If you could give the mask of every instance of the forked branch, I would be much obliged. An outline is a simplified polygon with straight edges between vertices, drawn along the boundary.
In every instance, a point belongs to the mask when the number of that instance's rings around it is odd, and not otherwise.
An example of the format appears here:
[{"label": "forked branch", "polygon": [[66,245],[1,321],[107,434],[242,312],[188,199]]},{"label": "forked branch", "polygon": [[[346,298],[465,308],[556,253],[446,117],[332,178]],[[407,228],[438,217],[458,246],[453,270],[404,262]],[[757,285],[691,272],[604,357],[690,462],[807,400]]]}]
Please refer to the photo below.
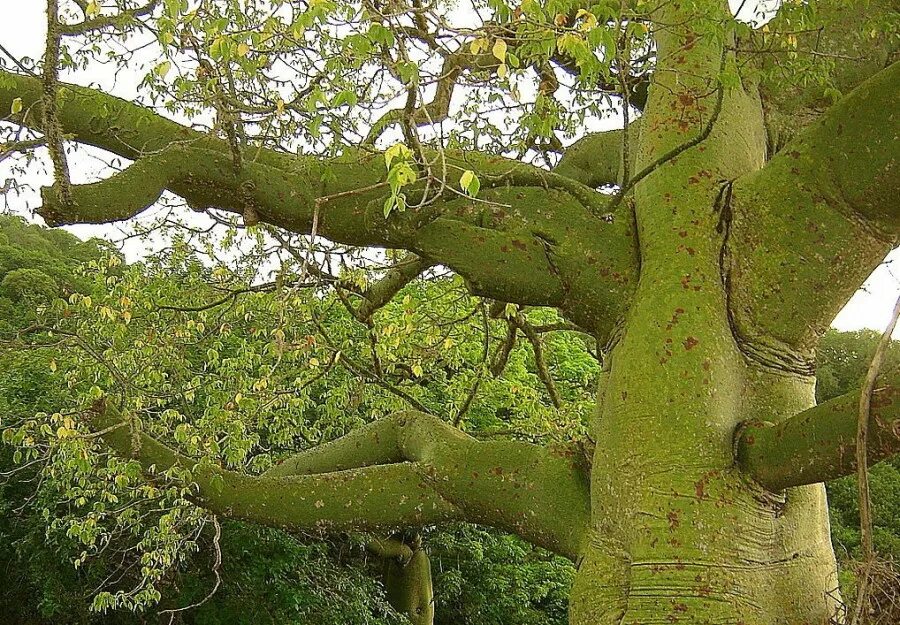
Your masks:
[{"label": "forked branch", "polygon": [[135,437],[122,414],[110,404],[98,405],[91,427],[103,431],[102,438],[119,456],[136,457],[151,476],[175,466],[190,470],[197,489],[196,503],[220,515],[264,524],[303,530],[373,530],[456,521],[479,523],[514,533],[533,543],[573,559],[579,556],[589,519],[588,480],[575,454],[514,441],[480,442],[436,418],[416,412],[404,412],[380,419],[339,439],[291,457],[261,476],[252,476],[196,462],[141,432]]}]

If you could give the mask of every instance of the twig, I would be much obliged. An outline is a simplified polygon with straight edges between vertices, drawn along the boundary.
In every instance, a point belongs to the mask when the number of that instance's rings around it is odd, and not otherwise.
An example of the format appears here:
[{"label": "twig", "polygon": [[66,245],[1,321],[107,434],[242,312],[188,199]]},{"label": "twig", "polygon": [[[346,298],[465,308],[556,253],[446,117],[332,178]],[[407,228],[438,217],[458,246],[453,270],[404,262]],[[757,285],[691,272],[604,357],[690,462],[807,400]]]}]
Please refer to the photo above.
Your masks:
[{"label": "twig", "polygon": [[215,554],[215,558],[212,570],[215,576],[215,583],[211,591],[200,601],[180,608],[163,610],[158,614],[170,614],[169,625],[173,624],[176,613],[192,609],[200,606],[207,602],[214,596],[221,584],[221,578],[219,570],[222,562],[222,556],[220,544],[221,532],[221,527],[216,516],[212,516],[212,520],[215,530],[215,535],[213,541],[213,546]]}]

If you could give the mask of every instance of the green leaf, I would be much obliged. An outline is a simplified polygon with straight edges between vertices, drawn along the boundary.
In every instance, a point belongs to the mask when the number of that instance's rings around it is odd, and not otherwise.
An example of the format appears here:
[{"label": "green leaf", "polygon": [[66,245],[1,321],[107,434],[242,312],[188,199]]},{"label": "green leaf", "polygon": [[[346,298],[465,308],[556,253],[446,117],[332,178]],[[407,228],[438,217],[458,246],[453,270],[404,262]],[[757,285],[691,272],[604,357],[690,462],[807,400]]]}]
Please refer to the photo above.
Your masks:
[{"label": "green leaf", "polygon": [[492,55],[500,61],[505,62],[508,45],[503,39],[497,39],[494,44],[492,48]]},{"label": "green leaf", "polygon": [[14,114],[20,113],[23,107],[22,97],[17,97],[12,101],[11,106],[11,113]]},{"label": "green leaf", "polygon": [[471,170],[464,171],[459,180],[460,186],[470,197],[476,197],[480,189],[480,181],[476,174]]},{"label": "green leaf", "polygon": [[397,143],[386,150],[384,154],[385,161],[387,169],[391,167],[393,160],[399,157],[402,160],[406,160],[411,157],[412,152],[404,143]]},{"label": "green leaf", "polygon": [[171,61],[167,60],[155,66],[154,73],[161,78],[165,78],[171,69],[172,65]]}]

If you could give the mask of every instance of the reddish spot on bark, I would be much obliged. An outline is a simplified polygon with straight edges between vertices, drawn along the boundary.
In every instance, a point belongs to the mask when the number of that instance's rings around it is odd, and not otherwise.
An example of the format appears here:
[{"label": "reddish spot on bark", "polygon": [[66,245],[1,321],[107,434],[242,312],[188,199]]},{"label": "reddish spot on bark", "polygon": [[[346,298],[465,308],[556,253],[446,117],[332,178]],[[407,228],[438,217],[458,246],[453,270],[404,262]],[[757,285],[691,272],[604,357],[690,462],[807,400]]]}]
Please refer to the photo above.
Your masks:
[{"label": "reddish spot on bark", "polygon": [[688,232],[684,230],[680,230],[678,233],[678,234],[681,238],[685,238],[688,236]]},{"label": "reddish spot on bark", "polygon": [[499,476],[503,475],[503,468],[498,466],[491,469],[490,472],[492,475]]},{"label": "reddish spot on bark", "polygon": [[708,359],[705,359],[703,363],[702,362],[702,367],[705,371],[709,371],[711,367],[711,364]]},{"label": "reddish spot on bark", "polygon": [[689,336],[683,343],[685,350],[689,351],[698,344],[699,344],[699,340],[694,337]]},{"label": "reddish spot on bark", "polygon": [[789,152],[789,156],[794,159],[796,159],[800,157],[800,153],[796,150],[793,150]]},{"label": "reddish spot on bark", "polygon": [[510,252],[508,246],[504,245],[503,244],[500,248],[501,252],[506,253]]},{"label": "reddish spot on bark", "polygon": [[684,107],[690,107],[695,103],[695,99],[692,95],[683,93],[678,96],[679,103]]},{"label": "reddish spot on bark", "polygon": [[755,438],[753,435],[749,435],[744,438],[747,445],[753,445],[755,442]]},{"label": "reddish spot on bark", "polygon": [[695,495],[698,500],[702,500],[706,499],[708,495],[707,495],[705,490],[709,479],[709,475],[704,475],[701,479],[695,482]]},{"label": "reddish spot on bark", "polygon": [[523,251],[527,249],[527,244],[522,241],[517,239],[513,239],[512,241],[512,245],[517,248]]},{"label": "reddish spot on bark", "polygon": [[680,521],[679,514],[675,511],[670,511],[667,516],[670,530],[671,532],[675,529],[680,526]]}]

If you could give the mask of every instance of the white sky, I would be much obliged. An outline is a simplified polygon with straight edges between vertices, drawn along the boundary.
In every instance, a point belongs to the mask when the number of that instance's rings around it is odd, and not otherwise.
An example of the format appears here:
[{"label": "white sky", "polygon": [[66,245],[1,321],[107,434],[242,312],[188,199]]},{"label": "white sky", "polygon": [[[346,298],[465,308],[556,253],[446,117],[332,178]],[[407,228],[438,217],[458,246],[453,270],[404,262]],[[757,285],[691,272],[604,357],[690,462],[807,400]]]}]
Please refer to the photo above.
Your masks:
[{"label": "white sky", "polygon": [[[900,249],[898,249],[874,272],[834,321],[834,327],[844,330],[866,328],[883,329],[887,322],[894,303],[900,294]],[[44,14],[46,4],[45,0],[0,0],[0,43],[15,56],[41,57],[44,44],[45,29]],[[123,74],[114,84],[108,73],[92,68],[92,73],[66,76],[67,80],[84,84],[97,83],[123,97],[134,95],[139,71],[132,73],[133,84],[127,85],[122,83]],[[89,158],[72,158],[73,176],[76,180],[85,175],[95,174],[100,163]],[[113,227],[82,227],[69,229],[81,237],[96,236],[107,238],[117,238],[118,230]],[[36,206],[36,196],[24,195],[12,198],[11,203],[16,213],[27,214]],[[741,15],[749,15],[757,4],[757,0],[748,0]],[[27,182],[36,188],[49,181],[38,176]],[[10,171],[0,164],[0,182],[9,177]],[[742,0],[730,0],[733,9],[742,4]],[[894,337],[900,338],[899,327]]]}]

